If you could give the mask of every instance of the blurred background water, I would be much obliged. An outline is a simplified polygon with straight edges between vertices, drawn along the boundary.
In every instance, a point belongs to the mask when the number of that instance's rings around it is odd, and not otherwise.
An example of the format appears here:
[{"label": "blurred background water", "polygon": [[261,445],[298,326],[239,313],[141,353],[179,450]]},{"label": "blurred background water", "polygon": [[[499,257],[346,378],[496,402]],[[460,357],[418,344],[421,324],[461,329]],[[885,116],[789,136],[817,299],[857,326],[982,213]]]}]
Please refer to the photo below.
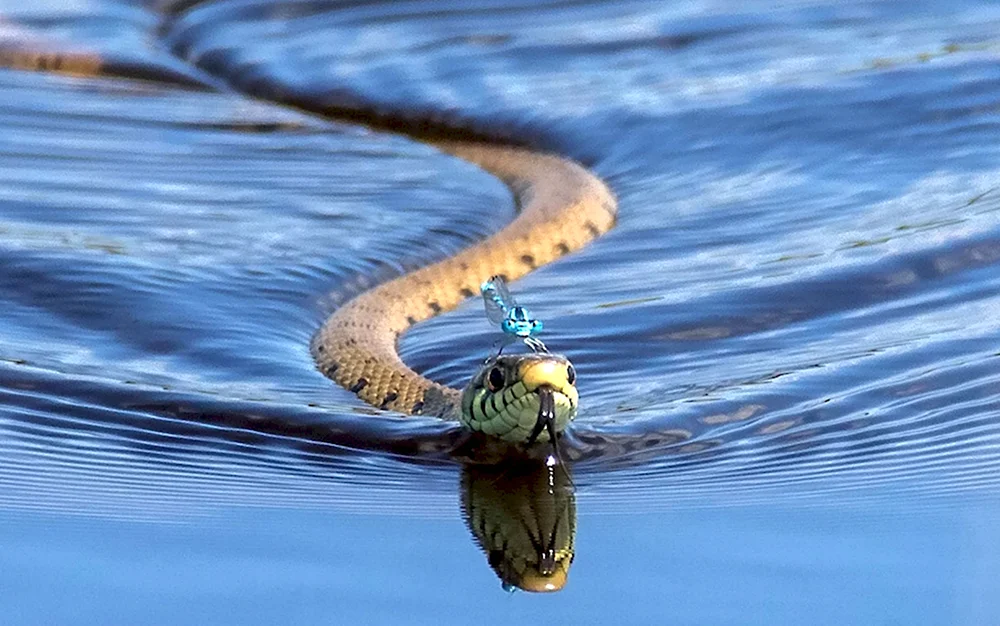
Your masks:
[{"label": "blurred background water", "polygon": [[[1000,622],[1000,406],[1000,63],[1000,5],[980,2],[735,3],[273,0],[8,2],[0,2],[0,51],[57,51],[76,61],[42,72],[0,69],[0,620],[5,624],[342,623],[497,623],[554,619],[588,624],[629,619],[684,624],[991,624]],[[583,403],[574,438],[578,554],[564,591],[546,598],[505,594],[464,526],[464,470],[445,453],[455,428],[424,418],[401,418],[366,407],[314,370],[307,341],[341,295],[442,257],[500,228],[514,214],[510,193],[491,176],[406,137],[328,119],[323,112],[355,112],[436,123],[558,151],[590,165],[620,197],[620,224],[593,245],[516,283],[519,298],[546,321],[545,341],[574,359]],[[400,345],[404,360],[436,380],[461,386],[494,341],[478,302],[413,328]]]}]

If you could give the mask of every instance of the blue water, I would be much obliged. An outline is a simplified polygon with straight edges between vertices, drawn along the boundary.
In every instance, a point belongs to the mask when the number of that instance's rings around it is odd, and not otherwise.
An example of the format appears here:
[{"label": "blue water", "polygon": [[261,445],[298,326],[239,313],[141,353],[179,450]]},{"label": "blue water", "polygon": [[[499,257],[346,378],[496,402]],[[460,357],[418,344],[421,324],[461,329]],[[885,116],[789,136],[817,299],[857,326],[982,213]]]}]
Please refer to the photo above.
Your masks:
[{"label": "blue water", "polygon": [[[0,622],[7,624],[415,622],[659,621],[683,624],[990,624],[1000,622],[1000,473],[1000,273],[1000,39],[1000,5],[979,2],[742,4],[627,2],[343,2],[251,0],[151,3],[87,0],[76,4],[0,2],[0,51],[35,49],[103,59],[99,76],[0,69],[0,525]],[[584,162],[608,181],[621,203],[618,227],[589,247],[515,283],[518,300],[545,322],[544,341],[577,365],[582,406],[572,439],[577,552],[565,590],[543,597],[504,591],[463,521],[463,468],[447,453],[457,431],[430,418],[402,418],[366,407],[315,371],[307,348],[311,335],[344,295],[452,253],[502,227],[514,213],[509,191],[492,177],[405,136],[328,118],[361,112],[400,127],[421,120],[561,152]],[[496,338],[476,301],[407,332],[400,353],[415,369],[447,384],[462,385]]]},{"label": "blue water", "polygon": [[353,619],[369,623],[503,623],[549,619],[569,623],[598,624],[623,619],[685,624],[724,623],[757,624],[772,623],[995,623],[998,542],[994,525],[982,519],[993,511],[961,509],[939,515],[901,510],[894,514],[846,515],[839,511],[813,511],[769,506],[693,512],[582,517],[578,540],[582,548],[567,588],[552,597],[504,594],[456,520],[319,512],[297,508],[267,509],[241,507],[212,520],[181,524],[138,524],[109,520],[13,518],[16,548],[4,556],[6,615],[9,623],[327,623]]}]

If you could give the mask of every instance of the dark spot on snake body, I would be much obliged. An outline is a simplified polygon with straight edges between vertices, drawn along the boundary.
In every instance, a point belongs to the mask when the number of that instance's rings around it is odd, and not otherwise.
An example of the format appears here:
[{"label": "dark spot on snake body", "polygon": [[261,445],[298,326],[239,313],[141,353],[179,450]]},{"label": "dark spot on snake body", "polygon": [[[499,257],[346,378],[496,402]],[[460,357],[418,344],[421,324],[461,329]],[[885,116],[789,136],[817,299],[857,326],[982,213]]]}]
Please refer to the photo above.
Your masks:
[{"label": "dark spot on snake body", "polygon": [[414,325],[418,322],[417,321],[413,316],[407,316],[407,321],[410,326]]},{"label": "dark spot on snake body", "polygon": [[335,363],[330,363],[324,370],[325,374],[332,377],[336,372],[339,368],[339,364]]},{"label": "dark spot on snake body", "polygon": [[471,297],[475,295],[473,291],[471,289],[467,288],[463,288],[459,291],[463,297]]},{"label": "dark spot on snake body", "polygon": [[520,256],[520,260],[525,264],[532,268],[536,268],[536,263],[535,259],[532,255],[527,254]]},{"label": "dark spot on snake body", "polygon": [[358,393],[366,387],[369,381],[363,377],[358,379],[357,383],[350,388],[350,392],[354,393]]},{"label": "dark spot on snake body", "polygon": [[438,302],[435,301],[428,303],[428,307],[436,314],[440,313],[442,309],[442,308]]},{"label": "dark spot on snake body", "polygon": [[557,252],[560,256],[568,254],[570,252],[570,248],[566,242],[561,242],[556,245]]},{"label": "dark spot on snake body", "polygon": [[596,237],[600,235],[601,231],[593,222],[589,221],[585,222],[585,227],[588,231],[592,237]]},{"label": "dark spot on snake body", "polygon": [[464,263],[460,263],[459,267],[463,270],[468,270],[469,268],[468,264],[463,262]]},{"label": "dark spot on snake body", "polygon": [[502,280],[505,282],[510,282],[509,278],[507,274],[498,274],[497,276]]},{"label": "dark spot on snake body", "polygon": [[395,401],[398,397],[398,393],[394,391],[390,391],[383,399],[380,408],[385,410],[391,402]]},{"label": "dark spot on snake body", "polygon": [[420,401],[417,401],[413,406],[411,410],[412,414],[420,414],[422,411],[424,406],[424,402]]},{"label": "dark spot on snake body", "polygon": [[321,344],[318,344],[316,350],[321,353],[325,351],[325,346]]}]

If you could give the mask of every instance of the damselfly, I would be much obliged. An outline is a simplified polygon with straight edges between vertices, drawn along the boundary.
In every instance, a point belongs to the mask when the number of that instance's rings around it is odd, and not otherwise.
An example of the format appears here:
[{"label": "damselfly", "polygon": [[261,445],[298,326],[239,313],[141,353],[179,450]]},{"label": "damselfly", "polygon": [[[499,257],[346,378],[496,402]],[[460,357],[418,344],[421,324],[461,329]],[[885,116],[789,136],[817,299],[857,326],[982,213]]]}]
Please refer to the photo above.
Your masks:
[{"label": "damselfly", "polygon": [[545,345],[536,336],[543,329],[543,323],[539,320],[532,317],[527,309],[518,305],[511,294],[504,279],[499,276],[494,276],[481,284],[481,293],[483,298],[487,316],[491,323],[498,325],[504,334],[504,338],[498,354],[508,345],[515,342],[519,339],[535,352],[547,352]]}]

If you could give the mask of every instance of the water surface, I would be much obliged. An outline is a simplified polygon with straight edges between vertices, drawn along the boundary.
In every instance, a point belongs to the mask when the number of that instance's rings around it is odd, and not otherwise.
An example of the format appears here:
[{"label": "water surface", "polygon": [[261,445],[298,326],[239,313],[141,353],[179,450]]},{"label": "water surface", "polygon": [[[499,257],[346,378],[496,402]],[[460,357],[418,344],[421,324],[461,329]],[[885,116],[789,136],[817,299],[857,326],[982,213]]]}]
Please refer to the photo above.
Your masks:
[{"label": "water surface", "polygon": [[[625,618],[686,624],[861,623],[989,624],[999,620],[998,588],[1000,279],[999,7],[978,2],[745,4],[610,2],[286,2],[241,0],[151,4],[98,1],[0,5],[1,48],[55,50],[102,61],[100,77],[0,69],[0,451],[0,511],[5,539],[0,558],[0,611],[6,623],[172,623],[455,622],[547,619],[596,623]],[[546,322],[546,343],[568,354],[577,366],[583,403],[575,434],[576,557],[565,591],[543,598],[503,592],[463,521],[464,469],[446,454],[456,430],[428,418],[401,418],[364,407],[313,369],[308,340],[339,299],[487,236],[514,214],[509,191],[490,176],[406,137],[328,119],[362,109],[404,123],[423,119],[569,154],[604,176],[620,199],[620,224],[593,245],[516,283],[518,296]],[[477,302],[413,328],[400,345],[404,360],[436,380],[461,386],[494,340]]]}]

